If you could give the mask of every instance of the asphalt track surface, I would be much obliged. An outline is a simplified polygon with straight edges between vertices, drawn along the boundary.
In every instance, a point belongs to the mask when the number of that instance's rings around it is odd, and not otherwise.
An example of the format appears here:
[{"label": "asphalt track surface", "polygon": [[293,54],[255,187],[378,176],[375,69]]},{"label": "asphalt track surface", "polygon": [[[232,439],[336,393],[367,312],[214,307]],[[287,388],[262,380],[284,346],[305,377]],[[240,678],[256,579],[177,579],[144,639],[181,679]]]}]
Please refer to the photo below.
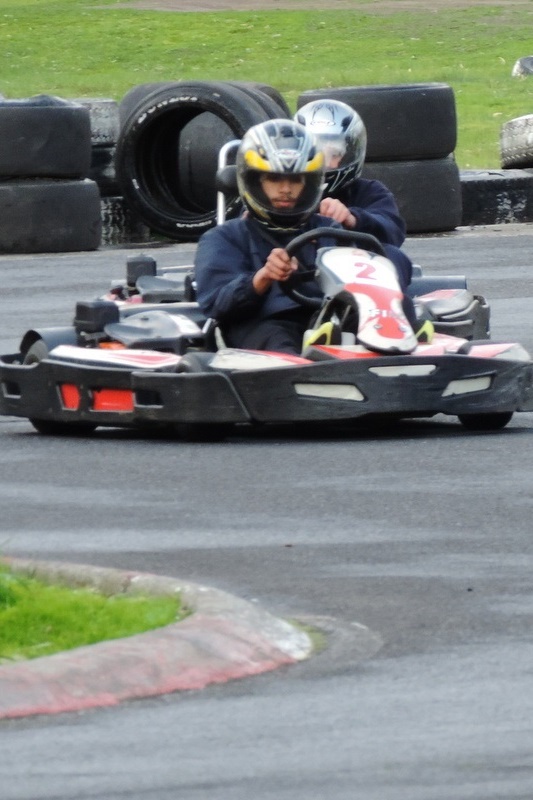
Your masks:
[{"label": "asphalt track surface", "polygon": [[[0,725],[2,800],[69,798],[217,798],[276,800],[360,797],[364,800],[524,800],[533,794],[531,523],[532,414],[517,415],[504,432],[487,436],[466,434],[451,420],[409,423],[392,432],[369,431],[348,439],[332,436],[237,438],[224,445],[182,446],[104,432],[86,441],[50,441],[36,435],[24,420],[1,419],[0,483],[3,552],[12,556],[83,563],[168,576],[218,588],[283,618],[306,618],[324,626],[329,647],[318,656],[255,677],[84,712],[4,720]],[[472,287],[491,299],[494,338],[517,338],[533,350],[531,271],[533,231],[527,225],[410,239],[405,247],[429,272],[466,272]],[[12,351],[19,333],[31,324],[61,324],[72,311],[73,299],[91,297],[121,271],[126,251],[1,259],[3,311],[0,321],[1,352]],[[181,247],[154,252],[161,264],[189,258],[193,248]],[[361,631],[374,635],[374,648],[359,648]]]}]

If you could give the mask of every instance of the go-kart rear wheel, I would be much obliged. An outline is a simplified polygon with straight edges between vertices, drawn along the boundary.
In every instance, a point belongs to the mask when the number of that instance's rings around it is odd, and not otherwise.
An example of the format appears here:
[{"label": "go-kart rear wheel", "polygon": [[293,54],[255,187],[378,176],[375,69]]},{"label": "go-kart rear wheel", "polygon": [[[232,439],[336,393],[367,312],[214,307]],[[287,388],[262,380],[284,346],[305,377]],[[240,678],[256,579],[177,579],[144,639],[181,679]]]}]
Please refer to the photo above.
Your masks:
[{"label": "go-kart rear wheel", "polygon": [[513,412],[494,412],[492,413],[468,414],[458,415],[459,420],[467,430],[476,431],[494,431],[502,429],[507,425],[513,416]]},{"label": "go-kart rear wheel", "polygon": [[[79,422],[67,422],[35,418],[32,417],[28,419],[36,431],[43,435],[54,436],[83,436],[91,433],[95,430],[97,426],[91,423]],[[38,339],[30,346],[25,355],[23,361],[23,365],[36,365],[48,356],[49,352],[47,345],[42,339]]]},{"label": "go-kart rear wheel", "polygon": [[30,365],[37,364],[48,356],[49,350],[45,342],[41,339],[37,339],[29,348],[26,353],[23,360],[23,365]]}]

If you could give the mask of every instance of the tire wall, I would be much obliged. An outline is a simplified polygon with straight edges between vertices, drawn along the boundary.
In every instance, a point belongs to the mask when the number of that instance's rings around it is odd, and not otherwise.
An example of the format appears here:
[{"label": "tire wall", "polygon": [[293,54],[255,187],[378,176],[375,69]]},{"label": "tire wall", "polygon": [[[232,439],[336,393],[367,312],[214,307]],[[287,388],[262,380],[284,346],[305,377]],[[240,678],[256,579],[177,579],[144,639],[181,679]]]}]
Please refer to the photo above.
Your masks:
[{"label": "tire wall", "polygon": [[453,155],[457,141],[457,125],[455,101],[452,88],[445,83],[357,86],[304,91],[297,99],[298,108],[314,100],[331,98],[344,102],[357,111],[365,124],[368,136],[367,153],[363,177],[381,181],[394,193],[409,234],[452,230],[462,224],[462,199],[460,174]]},{"label": "tire wall", "polygon": [[[147,83],[132,87],[119,103],[108,99],[80,98],[70,101],[44,95],[17,101],[0,99],[0,178],[9,178],[11,191],[2,192],[2,202],[7,204],[0,223],[0,252],[29,252],[96,248],[102,243],[143,242],[161,236],[177,241],[196,241],[204,231],[216,224],[216,174],[219,148],[228,141],[241,138],[247,128],[271,118],[293,116],[278,89],[258,82],[234,81],[215,82],[209,81],[187,82],[178,80]],[[298,96],[298,108],[314,99],[335,98],[357,109],[367,126],[368,146],[364,177],[383,181],[394,193],[410,234],[450,230],[462,223],[461,179],[453,155],[458,134],[453,90],[445,84],[424,84],[356,86],[309,90]],[[226,217],[231,218],[241,211],[237,195],[226,200]],[[56,213],[46,207],[46,198],[56,203]],[[10,143],[24,140],[22,149]],[[25,219],[12,205],[25,210]]]},{"label": "tire wall", "polygon": [[0,99],[0,253],[60,252],[97,249],[101,240],[100,196],[97,184],[89,178],[91,157],[91,128],[89,111],[79,103],[48,95],[40,95],[22,99]]}]

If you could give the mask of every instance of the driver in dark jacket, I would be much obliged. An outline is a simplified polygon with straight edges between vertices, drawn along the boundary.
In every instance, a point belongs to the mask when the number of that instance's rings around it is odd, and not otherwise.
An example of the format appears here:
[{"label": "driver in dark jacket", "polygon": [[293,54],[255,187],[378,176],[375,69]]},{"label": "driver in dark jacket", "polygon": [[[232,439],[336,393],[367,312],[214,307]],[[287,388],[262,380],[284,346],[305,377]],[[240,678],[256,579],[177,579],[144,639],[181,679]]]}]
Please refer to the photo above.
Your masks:
[{"label": "driver in dark jacket", "polygon": [[372,234],[384,245],[393,245],[387,249],[387,255],[395,264],[395,258],[399,257],[397,249],[405,242],[406,226],[392,192],[380,181],[361,178],[366,156],[367,136],[365,125],[357,112],[345,103],[335,100],[324,99],[310,102],[300,108],[295,115],[295,120],[306,128],[315,138],[317,145],[324,151],[326,166],[326,183],[323,200],[320,205],[320,213],[335,219],[347,229]]},{"label": "driver in dark jacket", "polygon": [[[297,122],[279,119],[256,125],[245,134],[238,149],[236,163],[239,193],[248,213],[214,228],[201,236],[195,258],[195,274],[198,302],[203,312],[218,321],[225,343],[231,347],[301,354],[303,335],[309,326],[311,310],[300,305],[283,291],[282,286],[297,269],[297,261],[288,255],[285,248],[290,241],[303,232],[319,227],[326,229],[318,241],[304,246],[298,254],[299,262],[309,266],[314,265],[317,247],[333,246],[336,240],[327,236],[327,228],[341,228],[340,222],[317,213],[322,194],[324,181],[324,155],[316,145],[314,136]],[[403,289],[410,282],[412,262],[402,253],[404,261],[396,265]],[[322,293],[313,279],[305,283],[301,292],[319,298]]]}]

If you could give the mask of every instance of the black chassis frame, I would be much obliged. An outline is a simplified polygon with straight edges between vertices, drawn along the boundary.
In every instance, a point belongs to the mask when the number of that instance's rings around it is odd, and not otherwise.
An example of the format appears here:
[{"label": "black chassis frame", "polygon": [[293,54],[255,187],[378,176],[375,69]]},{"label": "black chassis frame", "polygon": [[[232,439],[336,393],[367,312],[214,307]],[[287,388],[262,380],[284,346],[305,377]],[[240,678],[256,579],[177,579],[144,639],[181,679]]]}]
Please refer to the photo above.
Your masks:
[{"label": "black chassis frame", "polygon": [[[20,353],[0,358],[0,414],[72,424],[87,423],[97,426],[148,426],[152,424],[216,424],[239,423],[256,424],[275,423],[349,423],[369,417],[430,417],[439,413],[450,415],[476,415],[533,410],[533,363],[455,354],[440,356],[398,356],[318,361],[314,363],[257,370],[209,371],[198,373],[144,371],[65,362],[49,358],[30,366],[20,364]],[[96,411],[91,408],[93,392],[105,388],[132,390],[133,411]],[[359,400],[301,395],[296,389],[311,385],[357,387],[364,399]],[[442,395],[449,382],[480,377],[490,378],[489,388],[464,394]],[[82,400],[76,410],[64,409],[59,388],[64,383],[77,385]],[[376,369],[407,367],[414,364],[435,366],[429,375],[396,374],[387,376],[377,374]]]}]

